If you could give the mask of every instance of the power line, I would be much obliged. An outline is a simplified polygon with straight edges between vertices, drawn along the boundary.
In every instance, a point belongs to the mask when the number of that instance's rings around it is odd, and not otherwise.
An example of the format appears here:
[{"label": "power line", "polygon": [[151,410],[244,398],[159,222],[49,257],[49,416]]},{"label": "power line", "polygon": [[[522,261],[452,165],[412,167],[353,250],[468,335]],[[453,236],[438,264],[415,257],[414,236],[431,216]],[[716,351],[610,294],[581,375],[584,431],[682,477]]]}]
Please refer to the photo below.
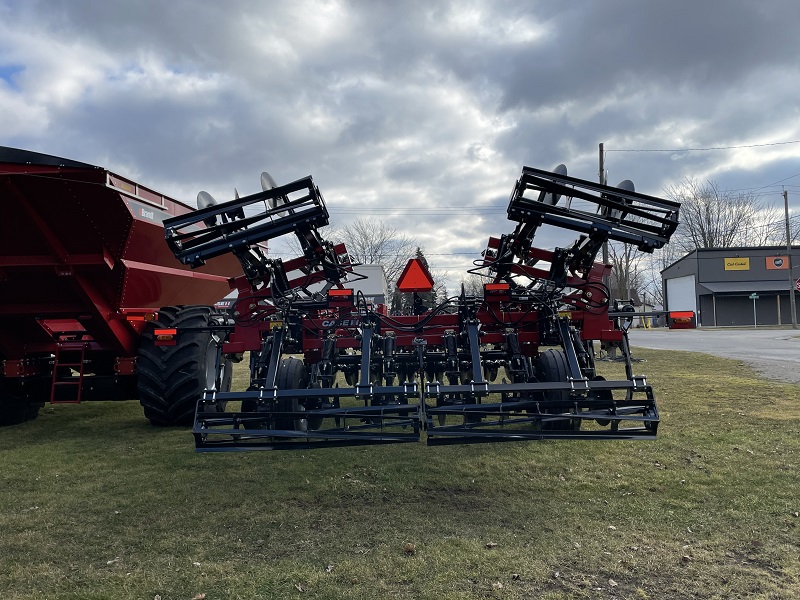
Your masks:
[{"label": "power line", "polygon": [[[604,153],[613,152],[632,152],[636,153],[661,152],[681,152],[704,151],[724,150],[750,148],[764,147],[794,144],[800,143],[800,140],[777,142],[770,143],[729,146],[709,147],[699,148],[661,149],[606,149],[604,146]],[[756,191],[775,186],[790,179],[800,176],[800,172],[773,183],[759,187],[731,189],[726,191]],[[783,192],[780,192],[781,197]]]},{"label": "power line", "polygon": [[698,148],[659,149],[605,149],[605,152],[682,152],[703,151],[724,150],[748,148],[762,147],[783,145],[800,143],[800,139],[795,141],[777,142],[772,143],[756,144],[732,146],[725,146]]},{"label": "power line", "polygon": [[795,177],[800,176],[800,172],[780,180],[772,184],[770,184],[761,188],[756,188],[756,190],[761,189],[779,184],[782,182],[786,181]]}]

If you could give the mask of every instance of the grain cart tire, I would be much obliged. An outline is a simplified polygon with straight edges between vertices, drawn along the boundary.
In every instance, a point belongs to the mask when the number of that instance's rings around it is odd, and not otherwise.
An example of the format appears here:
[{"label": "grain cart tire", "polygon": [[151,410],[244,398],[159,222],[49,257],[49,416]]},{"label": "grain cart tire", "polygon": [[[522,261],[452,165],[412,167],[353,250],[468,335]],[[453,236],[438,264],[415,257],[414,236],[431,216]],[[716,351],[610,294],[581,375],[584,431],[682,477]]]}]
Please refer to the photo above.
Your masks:
[{"label": "grain cart tire", "polygon": [[[218,371],[216,367],[217,342],[211,331],[206,330],[216,312],[213,308],[206,306],[180,306],[159,309],[158,320],[148,323],[142,335],[137,361],[139,398],[146,418],[157,426],[188,425],[192,424],[197,403],[205,389],[215,387],[219,391],[230,391],[232,365],[226,359]],[[177,344],[172,346],[155,346],[154,331],[163,328],[175,328],[179,330]],[[188,331],[195,327],[198,331]],[[218,405],[218,410],[225,408]]]},{"label": "grain cart tire", "polygon": [[[536,370],[539,380],[543,382],[568,382],[569,368],[564,351],[549,349],[539,355],[536,364]],[[542,430],[579,430],[581,425],[581,419],[560,419],[543,423]],[[552,390],[544,393],[544,401],[551,401],[568,402],[570,393],[566,390]]]},{"label": "grain cart tire", "polygon": [[[308,389],[308,374],[303,361],[295,358],[290,357],[281,360],[276,379],[276,386],[279,390],[302,389]],[[308,419],[276,419],[276,429],[293,429],[306,432],[309,428]],[[278,411],[301,411],[306,410],[297,397],[280,398],[277,407]],[[312,423],[318,428],[320,424]]]},{"label": "grain cart tire", "polygon": [[11,387],[7,385],[0,379],[0,426],[5,426],[19,424],[36,418],[43,403],[41,402],[29,402],[28,399],[21,395],[13,393],[7,388]]}]

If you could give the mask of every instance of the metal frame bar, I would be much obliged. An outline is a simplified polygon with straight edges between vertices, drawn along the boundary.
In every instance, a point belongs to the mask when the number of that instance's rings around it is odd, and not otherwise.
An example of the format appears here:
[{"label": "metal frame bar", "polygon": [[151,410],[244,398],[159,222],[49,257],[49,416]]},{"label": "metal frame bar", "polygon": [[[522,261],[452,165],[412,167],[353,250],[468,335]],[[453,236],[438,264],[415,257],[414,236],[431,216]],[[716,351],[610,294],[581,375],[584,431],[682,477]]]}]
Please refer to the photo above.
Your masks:
[{"label": "metal frame bar", "polygon": [[[252,245],[296,231],[301,227],[310,228],[325,226],[329,221],[329,216],[322,197],[310,176],[294,182],[238,199],[200,209],[188,214],[166,219],[164,223],[166,240],[177,259],[194,267],[202,265],[206,260],[226,253],[245,249]],[[244,208],[263,203],[265,208],[253,216],[244,216]],[[287,200],[284,204],[271,208],[267,208],[269,200]],[[288,196],[302,191],[306,194],[299,198],[288,200]],[[205,228],[200,228],[199,223],[206,223]]]},{"label": "metal frame bar", "polygon": [[[548,224],[616,241],[634,244],[644,251],[651,252],[667,243],[678,224],[677,218],[680,204],[646,195],[566,176],[562,176],[524,166],[522,174],[512,193],[507,210],[509,219],[522,222],[531,220],[539,224]],[[605,214],[595,214],[572,208],[570,203],[575,198],[596,204],[600,210],[606,209]],[[564,196],[571,199],[563,206],[546,204],[542,201],[548,194]],[[524,196],[530,190],[540,193],[537,199]],[[614,211],[619,213],[618,217],[611,216]],[[627,216],[638,217],[640,222]]]}]

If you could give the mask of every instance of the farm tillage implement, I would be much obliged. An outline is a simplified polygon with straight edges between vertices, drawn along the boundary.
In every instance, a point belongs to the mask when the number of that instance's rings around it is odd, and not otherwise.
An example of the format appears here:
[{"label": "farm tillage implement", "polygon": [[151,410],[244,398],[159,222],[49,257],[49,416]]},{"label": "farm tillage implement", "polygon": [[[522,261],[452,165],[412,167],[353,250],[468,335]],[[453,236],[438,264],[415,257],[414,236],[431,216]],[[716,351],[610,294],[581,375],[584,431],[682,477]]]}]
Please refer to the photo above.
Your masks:
[{"label": "farm tillage implement", "polygon": [[[225,373],[230,361],[249,360],[250,374],[247,391],[229,391],[229,380],[212,376],[197,402],[193,430],[198,451],[218,451],[427,441],[428,445],[493,441],[555,439],[653,439],[660,419],[653,391],[644,378],[633,374],[627,336],[631,306],[621,302],[612,308],[606,280],[612,267],[595,259],[606,242],[623,242],[649,253],[667,243],[678,224],[679,204],[635,192],[630,182],[611,187],[568,176],[562,164],[553,173],[525,166],[511,193],[507,214],[516,225],[512,233],[490,239],[473,271],[485,279],[483,296],[462,293],[431,308],[404,315],[390,314],[383,305],[373,306],[352,287],[360,277],[343,244],[332,244],[319,234],[330,219],[322,197],[310,176],[280,187],[265,172],[261,192],[220,204],[205,196],[198,210],[164,220],[166,243],[180,263],[196,268],[221,255],[234,255],[244,272],[233,280],[239,296],[228,312],[217,314],[199,326],[173,327],[170,309],[148,324],[146,339],[154,339],[149,355],[166,357],[197,336],[211,334],[210,373]],[[595,371],[597,345],[617,347],[625,362],[625,379],[607,381]],[[430,293],[433,283],[423,263],[411,261],[397,285],[399,292]],[[533,247],[533,238],[543,225],[579,233],[574,243],[550,250]],[[285,262],[264,252],[264,242],[286,234],[296,235],[302,249],[301,257]]]}]

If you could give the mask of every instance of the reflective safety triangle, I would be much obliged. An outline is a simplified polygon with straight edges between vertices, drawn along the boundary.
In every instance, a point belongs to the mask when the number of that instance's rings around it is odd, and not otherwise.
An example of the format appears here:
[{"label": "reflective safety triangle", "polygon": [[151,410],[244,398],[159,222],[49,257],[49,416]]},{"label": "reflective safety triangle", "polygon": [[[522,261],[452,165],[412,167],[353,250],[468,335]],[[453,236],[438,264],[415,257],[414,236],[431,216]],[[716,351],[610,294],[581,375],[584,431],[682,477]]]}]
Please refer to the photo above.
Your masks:
[{"label": "reflective safety triangle", "polygon": [[402,292],[429,292],[433,290],[434,282],[432,277],[422,261],[418,259],[410,259],[406,265],[397,283],[397,289]]}]

